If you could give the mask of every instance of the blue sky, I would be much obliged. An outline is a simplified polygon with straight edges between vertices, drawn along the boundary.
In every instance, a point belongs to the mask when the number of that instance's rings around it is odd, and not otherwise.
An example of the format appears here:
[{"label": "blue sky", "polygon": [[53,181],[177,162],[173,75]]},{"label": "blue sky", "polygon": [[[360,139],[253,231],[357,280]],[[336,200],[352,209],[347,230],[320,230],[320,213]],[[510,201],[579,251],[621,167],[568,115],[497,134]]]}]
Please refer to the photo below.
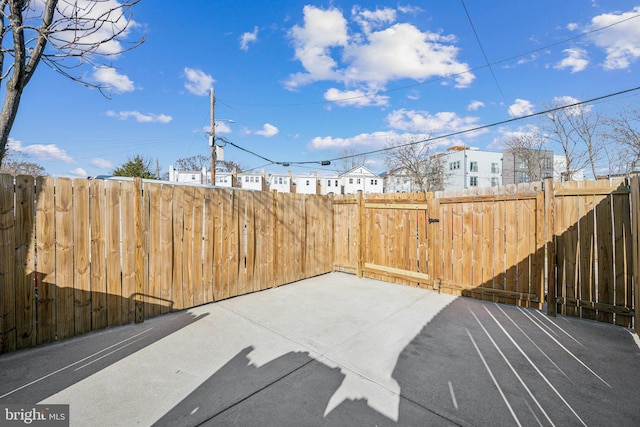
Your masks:
[{"label": "blue sky", "polygon": [[[159,163],[163,173],[178,159],[199,154],[208,155],[209,87],[216,88],[216,118],[233,120],[219,122],[215,133],[274,162],[312,162],[336,158],[344,148],[364,152],[383,148],[387,143],[442,135],[540,111],[558,99],[584,100],[639,86],[640,59],[640,1],[601,1],[581,0],[521,2],[478,0],[397,3],[381,1],[277,2],[256,0],[175,2],[143,0],[135,8],[129,40],[145,35],[144,45],[109,60],[108,67],[79,69],[86,80],[111,86],[111,99],[58,75],[42,64],[26,89],[11,137],[10,147],[45,167],[52,176],[93,176],[108,173],[138,153]],[[537,123],[527,119],[438,142],[440,150],[457,143],[499,151],[506,136]],[[227,145],[225,157],[249,168],[263,168],[268,172],[331,173],[334,166],[310,165],[282,167]],[[614,112],[629,104],[638,106],[640,99],[637,91],[596,104],[599,109]],[[375,172],[385,171],[384,154],[368,155],[367,166]]]}]

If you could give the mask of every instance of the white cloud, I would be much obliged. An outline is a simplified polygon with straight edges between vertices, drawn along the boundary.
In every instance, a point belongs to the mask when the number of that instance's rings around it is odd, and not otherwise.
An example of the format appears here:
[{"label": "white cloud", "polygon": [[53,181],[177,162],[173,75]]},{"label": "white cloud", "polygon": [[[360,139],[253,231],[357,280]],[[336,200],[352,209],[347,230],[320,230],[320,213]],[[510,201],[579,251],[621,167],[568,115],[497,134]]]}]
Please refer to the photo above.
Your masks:
[{"label": "white cloud", "polygon": [[362,28],[362,32],[349,32],[349,24],[341,12],[335,8],[324,10],[307,4],[304,8],[304,25],[294,26],[289,33],[295,48],[295,58],[299,60],[305,71],[290,75],[285,85],[291,90],[317,81],[334,81],[343,83],[350,88],[354,86],[366,86],[368,92],[380,90],[391,80],[410,79],[421,81],[433,78],[452,78],[458,87],[468,87],[475,78],[468,65],[457,60],[459,50],[454,44],[456,37],[435,32],[423,31],[408,23],[394,23],[396,15],[394,10],[386,8],[372,11],[353,8],[353,21]]},{"label": "white cloud", "polygon": [[372,29],[383,27],[386,24],[392,23],[396,21],[396,10],[389,8],[377,9],[373,11],[366,9],[361,9],[360,6],[354,6],[351,13],[355,22],[359,24],[365,33],[370,33]]},{"label": "white cloud", "polygon": [[605,51],[606,57],[603,66],[606,70],[623,69],[627,68],[640,57],[640,26],[637,19],[631,19],[636,15],[640,14],[640,6],[636,6],[630,11],[626,12],[601,14],[592,18],[591,23],[582,29],[586,32],[607,26],[611,26],[601,31],[594,32],[588,35],[588,39],[595,45]]},{"label": "white cloud", "polygon": [[263,129],[262,130],[254,131],[247,131],[247,133],[267,137],[272,137],[278,134],[279,133],[279,129],[275,126],[269,123],[267,123],[263,125]]},{"label": "white cloud", "polygon": [[[562,107],[571,105],[579,103],[580,101],[579,99],[569,96],[561,96],[557,97],[554,97],[551,103],[552,107]],[[589,112],[593,107],[590,105],[583,105],[577,105],[564,109],[565,112],[570,115],[579,115],[585,112]]]},{"label": "white cloud", "polygon": [[97,83],[111,87],[118,93],[124,93],[133,91],[135,89],[134,84],[126,75],[119,74],[115,68],[111,67],[95,67],[93,77]]},{"label": "white cloud", "polygon": [[384,147],[385,143],[388,141],[396,139],[399,135],[394,131],[388,131],[384,132],[366,133],[357,135],[353,137],[343,138],[327,136],[325,137],[314,137],[307,147],[311,150],[340,149],[351,147],[357,147],[380,148]]},{"label": "white cloud", "polygon": [[254,32],[246,32],[241,35],[240,40],[240,49],[244,51],[247,51],[250,43],[255,43],[257,40],[258,31],[258,27],[256,26],[253,31]]},{"label": "white cloud", "polygon": [[201,96],[208,95],[210,89],[215,81],[212,76],[205,73],[201,70],[184,67],[184,76],[186,80],[184,87],[191,93],[195,95]]},{"label": "white cloud", "polygon": [[335,88],[331,88],[325,92],[324,97],[326,100],[334,102],[338,105],[343,106],[355,106],[359,107],[366,106],[384,106],[388,105],[389,96],[384,96],[367,93],[361,90],[348,90],[342,91]]},{"label": "white cloud", "polygon": [[79,167],[69,171],[72,174],[76,176],[83,177],[89,176],[88,175],[87,173],[83,168]]},{"label": "white cloud", "polygon": [[[121,40],[126,39],[133,28],[139,27],[134,20],[127,21],[130,15],[121,7],[123,2],[112,0],[97,1],[93,0],[79,0],[72,2],[58,2],[56,13],[69,19],[69,22],[75,22],[74,18],[83,20],[87,22],[104,22],[100,27],[85,25],[86,29],[82,30],[76,25],[69,24],[63,28],[58,28],[55,36],[48,41],[55,46],[63,46],[67,51],[81,50],[86,51],[88,46],[95,44],[98,46],[93,53],[104,55],[115,55],[124,51],[127,47],[122,45]],[[40,13],[36,8],[35,13]]]},{"label": "white cloud", "polygon": [[148,114],[144,114],[137,111],[123,111],[117,112],[111,111],[107,111],[107,116],[116,118],[120,120],[126,120],[129,118],[134,118],[137,122],[144,123],[152,122],[163,123],[168,123],[172,121],[172,117],[164,114],[159,115],[150,113]]},{"label": "white cloud", "polygon": [[467,106],[467,110],[470,111],[476,111],[480,108],[485,107],[485,105],[482,101],[474,100],[470,102],[471,103]]},{"label": "white cloud", "polygon": [[330,49],[334,47],[343,47],[347,45],[349,38],[347,34],[347,22],[340,11],[335,8],[324,10],[307,4],[303,9],[304,19],[304,26],[295,25],[288,34],[293,39],[295,51],[295,58],[299,60],[308,73],[298,73],[290,76],[287,86],[292,89],[305,84],[320,80],[329,80],[338,79],[340,75],[336,72],[337,62],[331,57]]},{"label": "white cloud", "polygon": [[[439,112],[435,114],[431,114],[425,111],[409,110],[402,109],[391,112],[386,119],[391,128],[414,133],[416,132],[435,136],[447,134],[474,128],[479,126],[479,118],[471,116],[462,117],[453,112]],[[477,131],[466,135],[468,137],[477,136],[481,131]],[[487,132],[483,130],[481,133]]]},{"label": "white cloud", "polygon": [[41,160],[59,160],[68,163],[72,163],[73,159],[67,155],[65,151],[54,144],[36,144],[23,146],[21,142],[16,140],[10,139],[8,143],[8,148],[12,151],[23,153],[37,158]]},{"label": "white cloud", "polygon": [[497,132],[497,136],[486,146],[487,150],[500,151],[507,149],[505,142],[512,137],[529,136],[539,135],[542,131],[536,125],[528,124],[515,129],[503,127],[498,128]]},{"label": "white cloud", "polygon": [[105,169],[112,169],[114,168],[114,164],[110,161],[105,159],[98,158],[94,158],[90,160],[91,164],[100,168]]},{"label": "white cloud", "polygon": [[529,115],[534,113],[534,105],[530,101],[522,99],[516,99],[514,104],[509,107],[509,115],[512,117],[520,117]]},{"label": "white cloud", "polygon": [[569,48],[562,51],[568,56],[555,65],[554,68],[559,69],[563,69],[570,68],[572,73],[583,71],[587,66],[589,64],[589,60],[587,58],[587,50],[580,48]]},{"label": "white cloud", "polygon": [[569,23],[566,28],[570,31],[577,31],[575,30],[579,29],[579,25],[576,23]]}]

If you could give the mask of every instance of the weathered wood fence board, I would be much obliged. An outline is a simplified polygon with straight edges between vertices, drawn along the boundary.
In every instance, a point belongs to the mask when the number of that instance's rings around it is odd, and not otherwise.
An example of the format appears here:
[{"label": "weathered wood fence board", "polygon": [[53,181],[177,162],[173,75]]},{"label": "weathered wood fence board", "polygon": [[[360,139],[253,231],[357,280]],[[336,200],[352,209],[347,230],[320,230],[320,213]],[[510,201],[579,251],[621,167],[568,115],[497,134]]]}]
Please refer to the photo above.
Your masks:
[{"label": "weathered wood fence board", "polygon": [[276,286],[333,271],[333,205],[329,196],[282,194],[122,180],[91,180],[42,177],[35,180],[31,177],[0,175],[0,352],[7,352],[157,315]]}]

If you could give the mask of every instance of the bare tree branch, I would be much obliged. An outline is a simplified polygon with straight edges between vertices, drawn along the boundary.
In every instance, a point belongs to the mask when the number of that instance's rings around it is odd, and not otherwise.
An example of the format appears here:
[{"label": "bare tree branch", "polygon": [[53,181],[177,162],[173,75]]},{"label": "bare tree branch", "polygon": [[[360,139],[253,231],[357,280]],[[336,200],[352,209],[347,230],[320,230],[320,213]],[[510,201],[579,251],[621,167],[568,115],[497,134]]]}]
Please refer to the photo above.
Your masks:
[{"label": "bare tree branch", "polygon": [[[138,46],[144,41],[143,37],[133,41],[128,41],[131,31],[136,25],[132,18],[132,8],[141,0],[0,0],[0,86],[4,84],[4,100],[0,114],[0,166],[6,154],[8,139],[18,111],[22,94],[41,62],[67,78],[89,87],[99,89],[103,96],[110,86],[102,83],[89,81],[82,73],[82,66],[98,66],[100,58],[117,56]],[[78,70],[74,75],[70,70]]]}]

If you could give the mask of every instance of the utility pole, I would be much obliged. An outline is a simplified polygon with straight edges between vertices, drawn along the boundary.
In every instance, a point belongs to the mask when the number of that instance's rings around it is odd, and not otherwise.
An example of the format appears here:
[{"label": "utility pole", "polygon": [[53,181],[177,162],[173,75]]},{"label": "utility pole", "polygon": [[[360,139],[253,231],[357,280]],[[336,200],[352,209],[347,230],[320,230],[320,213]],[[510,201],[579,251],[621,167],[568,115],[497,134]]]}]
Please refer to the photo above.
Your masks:
[{"label": "utility pole", "polygon": [[210,90],[210,121],[211,119],[210,128],[210,137],[209,142],[211,153],[210,152],[211,181],[211,185],[214,186],[215,184],[215,174],[216,156],[215,133],[214,105],[215,103],[214,90],[212,87]]}]

